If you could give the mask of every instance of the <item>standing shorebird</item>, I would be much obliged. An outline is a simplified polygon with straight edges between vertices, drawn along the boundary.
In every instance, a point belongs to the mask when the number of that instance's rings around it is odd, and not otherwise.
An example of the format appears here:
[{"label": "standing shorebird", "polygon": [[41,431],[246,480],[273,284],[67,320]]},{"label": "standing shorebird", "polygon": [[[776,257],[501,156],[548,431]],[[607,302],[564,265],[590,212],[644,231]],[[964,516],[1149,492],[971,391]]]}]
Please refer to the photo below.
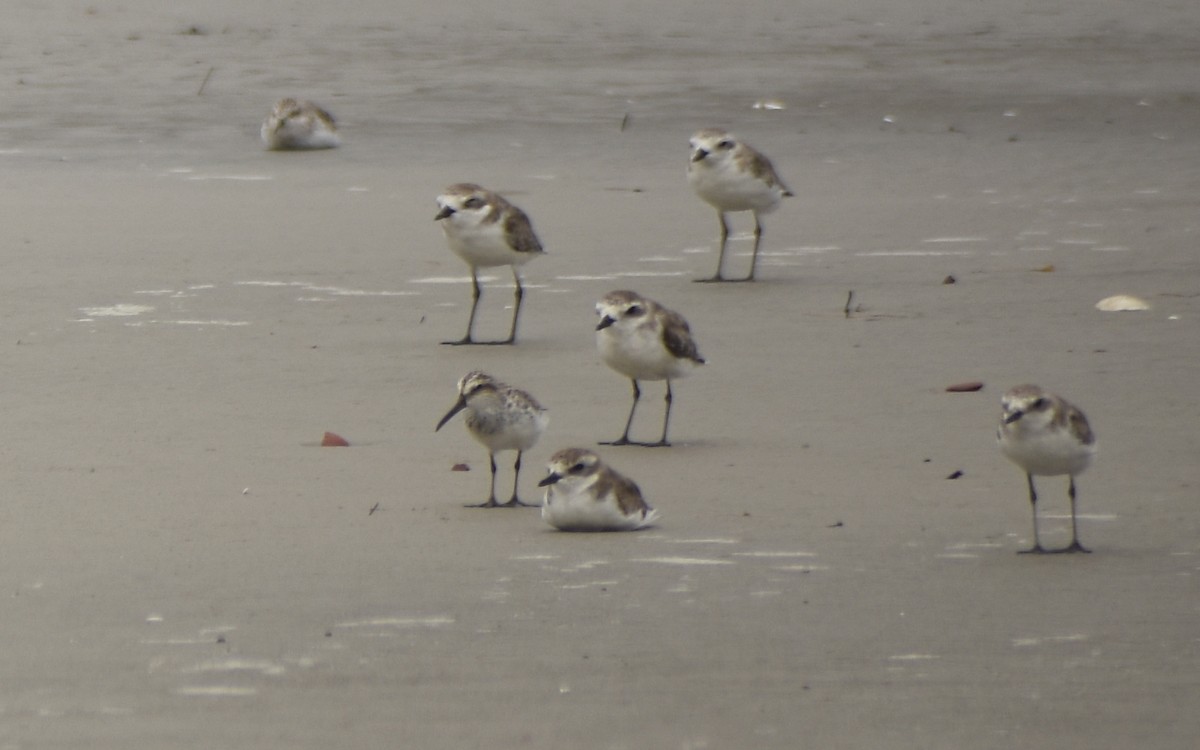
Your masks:
[{"label": "standing shorebird", "polygon": [[[467,409],[465,424],[471,435],[489,450],[491,477],[488,499],[482,503],[465,507],[537,507],[521,501],[518,496],[518,485],[522,454],[536,443],[548,424],[546,410],[527,392],[505,384],[480,371],[471,371],[458,382],[459,398],[453,406],[437,424],[436,432],[461,410]],[[495,486],[497,469],[495,453],[511,449],[517,452],[514,468],[513,492],[509,501],[502,506],[496,501]]]},{"label": "standing shorebird", "polygon": [[651,524],[658,518],[658,512],[646,503],[637,484],[604,464],[596,453],[586,449],[571,448],[558,451],[551,458],[548,465],[548,474],[538,485],[546,488],[542,510],[542,519],[559,530],[566,531],[619,531],[640,529]]},{"label": "standing shorebird", "polygon": [[[524,294],[519,267],[544,253],[543,246],[534,232],[530,219],[525,213],[498,194],[472,183],[461,183],[449,186],[437,199],[439,210],[434,219],[440,223],[451,250],[470,266],[472,285],[472,305],[465,336],[461,340],[441,342],[448,345],[497,344],[502,345],[515,343],[519,315]],[[500,341],[478,342],[473,339],[473,328],[481,293],[477,269],[504,265],[511,266],[515,287],[514,309],[509,337]]]},{"label": "standing shorebird", "polygon": [[[597,345],[603,359],[608,366],[631,379],[633,388],[633,401],[623,434],[618,440],[600,443],[610,445],[668,446],[668,428],[673,398],[671,380],[686,376],[694,367],[706,363],[699,353],[687,322],[681,315],[631,291],[612,291],[598,302],[596,307],[600,320],[596,329]],[[666,380],[665,411],[661,439],[655,443],[633,442],[628,437],[640,395],[639,380]]]},{"label": "standing shorebird", "polygon": [[[1077,528],[1075,476],[1087,469],[1096,450],[1095,437],[1084,414],[1071,403],[1034,385],[1019,385],[1007,391],[1002,398],[1002,416],[997,435],[1002,453],[1026,472],[1033,515],[1034,545],[1025,553],[1072,552],[1090,552],[1079,543]],[[1037,494],[1033,476],[1054,476],[1063,474],[1069,475],[1068,493],[1071,513],[1071,543],[1064,548],[1049,551],[1041,546],[1038,530]]]},{"label": "standing shorebird", "polygon": [[[761,215],[777,209],[783,197],[794,195],[776,172],[768,158],[722,129],[702,129],[690,138],[692,151],[688,171],[689,182],[698,196],[718,210],[720,226],[720,248],[716,274],[710,278],[697,280],[705,282],[754,281],[762,233]],[[752,211],[755,222],[753,251],[749,274],[743,279],[728,279],[723,276],[723,265],[729,233],[726,213]]]},{"label": "standing shorebird", "polygon": [[276,103],[271,113],[262,124],[259,136],[268,150],[305,150],[335,148],[341,143],[333,116],[328,112],[312,102],[285,97]]}]

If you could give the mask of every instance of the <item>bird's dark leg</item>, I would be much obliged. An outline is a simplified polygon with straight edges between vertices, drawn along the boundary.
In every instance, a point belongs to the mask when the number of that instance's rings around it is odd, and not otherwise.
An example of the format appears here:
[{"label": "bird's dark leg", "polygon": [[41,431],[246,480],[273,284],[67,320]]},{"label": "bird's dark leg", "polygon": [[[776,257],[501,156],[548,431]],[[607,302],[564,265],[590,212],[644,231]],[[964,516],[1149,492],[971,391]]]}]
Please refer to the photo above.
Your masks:
[{"label": "bird's dark leg", "polygon": [[476,269],[472,266],[471,270],[472,284],[472,305],[468,321],[467,331],[463,339],[455,341],[444,341],[443,344],[448,345],[468,345],[477,343],[473,340],[472,335],[477,309],[481,295],[481,288],[479,283]]},{"label": "bird's dark leg", "polygon": [[469,504],[463,507],[499,507],[495,497],[495,482],[497,470],[494,454],[489,452],[489,456],[491,475],[491,479],[489,491],[489,497],[485,502],[477,504]]},{"label": "bird's dark leg", "polygon": [[1073,476],[1071,476],[1068,489],[1071,512],[1072,538],[1071,543],[1060,551],[1067,553],[1090,553],[1090,550],[1082,546],[1078,539],[1076,512],[1076,490]]},{"label": "bird's dark leg", "polygon": [[1027,473],[1027,478],[1033,518],[1034,545],[1029,549],[1019,551],[1023,554],[1044,554],[1049,552],[1041,546],[1038,529],[1038,522],[1037,503],[1038,499],[1032,474]]},{"label": "bird's dark leg", "polygon": [[720,226],[720,244],[718,261],[716,273],[713,277],[702,279],[696,279],[697,282],[704,283],[723,282],[728,280],[722,276],[724,258],[726,251],[729,232],[726,216],[723,212],[718,211]]},{"label": "bird's dark leg", "polygon": [[636,379],[632,379],[633,391],[633,400],[625,428],[623,434],[618,440],[601,442],[601,445],[630,445],[629,434],[640,395],[640,389]]},{"label": "bird's dark leg", "polygon": [[673,397],[670,379],[666,379],[666,392],[664,400],[665,404],[665,410],[662,436],[659,442],[651,445],[655,447],[669,447],[668,434],[669,420],[673,401]]},{"label": "bird's dark leg", "polygon": [[754,212],[755,227],[754,232],[754,241],[751,264],[749,274],[741,281],[751,282],[755,280],[756,267],[763,230],[762,225],[757,212]]},{"label": "bird's dark leg", "polygon": [[511,498],[503,507],[515,507],[519,506],[526,507],[539,507],[536,505],[522,502],[518,496],[518,487],[519,473],[521,466],[522,451],[517,451],[517,456],[514,465],[514,476],[513,493]]},{"label": "bird's dark leg", "polygon": [[519,273],[515,264],[512,268],[515,286],[514,295],[514,310],[510,332],[508,339],[498,343],[507,344],[511,344],[515,343],[519,315],[524,295],[523,287]]}]

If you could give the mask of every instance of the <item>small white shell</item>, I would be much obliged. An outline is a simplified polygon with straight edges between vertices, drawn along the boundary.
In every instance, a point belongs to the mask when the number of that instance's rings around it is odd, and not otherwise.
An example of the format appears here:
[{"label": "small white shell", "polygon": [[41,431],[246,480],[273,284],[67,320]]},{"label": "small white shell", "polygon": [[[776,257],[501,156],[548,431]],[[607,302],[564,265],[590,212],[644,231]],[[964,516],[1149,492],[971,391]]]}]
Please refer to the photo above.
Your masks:
[{"label": "small white shell", "polygon": [[1150,309],[1148,303],[1141,299],[1130,295],[1114,295],[1101,300],[1094,306],[1097,310],[1112,312],[1119,311],[1142,311]]}]

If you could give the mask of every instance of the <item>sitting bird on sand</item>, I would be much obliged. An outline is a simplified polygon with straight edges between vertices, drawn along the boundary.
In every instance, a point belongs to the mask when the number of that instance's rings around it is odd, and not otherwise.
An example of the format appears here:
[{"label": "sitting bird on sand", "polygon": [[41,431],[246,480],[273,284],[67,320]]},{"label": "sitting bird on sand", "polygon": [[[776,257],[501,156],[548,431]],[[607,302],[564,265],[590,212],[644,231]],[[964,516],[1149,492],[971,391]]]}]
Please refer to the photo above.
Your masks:
[{"label": "sitting bird on sand", "polygon": [[305,150],[336,148],[341,142],[334,119],[330,113],[312,102],[288,97],[278,101],[270,114],[262,124],[260,133],[262,141],[268,150]]},{"label": "sitting bird on sand", "polygon": [[640,529],[653,523],[658,517],[658,512],[646,503],[637,484],[610,468],[593,451],[577,448],[571,448],[557,451],[548,462],[548,475],[538,485],[546,488],[542,510],[542,518],[555,528],[565,531],[622,531]]}]

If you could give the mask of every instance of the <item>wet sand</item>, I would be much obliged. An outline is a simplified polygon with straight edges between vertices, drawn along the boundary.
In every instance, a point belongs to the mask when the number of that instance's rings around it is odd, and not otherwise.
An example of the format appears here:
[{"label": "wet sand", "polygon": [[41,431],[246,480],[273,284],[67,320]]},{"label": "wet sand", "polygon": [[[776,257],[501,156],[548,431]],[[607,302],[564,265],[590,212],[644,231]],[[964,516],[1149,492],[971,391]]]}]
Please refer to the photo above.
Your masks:
[{"label": "wet sand", "polygon": [[[0,629],[0,748],[489,747],[574,748],[1191,748],[1200,734],[1196,362],[1200,339],[1196,9],[1182,2],[1155,10],[1110,3],[1059,12],[1011,0],[980,10],[883,4],[702,3],[677,12],[520,3],[484,9],[428,4],[208,4],[194,15],[148,3],[15,9],[3,32],[3,314],[6,501],[0,505],[0,580],[11,596]],[[579,536],[551,531],[533,510],[465,510],[487,492],[487,456],[457,421],[434,434],[462,373],[477,367],[528,390],[551,409],[550,431],[526,459],[521,492],[532,501],[545,459],[558,448],[617,437],[629,407],[628,383],[597,360],[593,302],[614,288],[633,288],[685,314],[709,363],[676,387],[671,449],[601,448],[607,462],[636,480],[664,517],[654,530]],[[993,442],[1001,391],[1032,380],[1080,404],[1099,436],[1100,455],[1079,483],[1085,556],[1019,556],[1031,532],[1024,478]],[[432,220],[438,190],[465,179],[502,191],[530,214],[549,254],[524,268],[529,289],[517,348],[439,347],[463,333],[470,295],[465,272]],[[728,127],[770,155],[797,196],[768,218],[759,284],[693,285],[714,270],[717,220],[683,180],[690,132],[711,125]],[[259,121],[282,95],[313,97],[340,118],[345,147],[320,154],[265,153],[256,140]],[[482,301],[481,334],[504,335],[512,297],[507,269],[497,269]],[[1065,479],[1040,480],[1047,542],[1066,540]],[[634,434],[656,437],[663,390],[647,383]],[[1099,313],[1094,302],[1120,292],[1147,299],[1147,313]],[[750,219],[740,215],[730,267],[745,267]],[[318,448],[326,429],[347,437],[351,448]],[[979,379],[981,393],[946,394],[945,385]],[[511,482],[511,454],[502,455],[499,485]]]}]

